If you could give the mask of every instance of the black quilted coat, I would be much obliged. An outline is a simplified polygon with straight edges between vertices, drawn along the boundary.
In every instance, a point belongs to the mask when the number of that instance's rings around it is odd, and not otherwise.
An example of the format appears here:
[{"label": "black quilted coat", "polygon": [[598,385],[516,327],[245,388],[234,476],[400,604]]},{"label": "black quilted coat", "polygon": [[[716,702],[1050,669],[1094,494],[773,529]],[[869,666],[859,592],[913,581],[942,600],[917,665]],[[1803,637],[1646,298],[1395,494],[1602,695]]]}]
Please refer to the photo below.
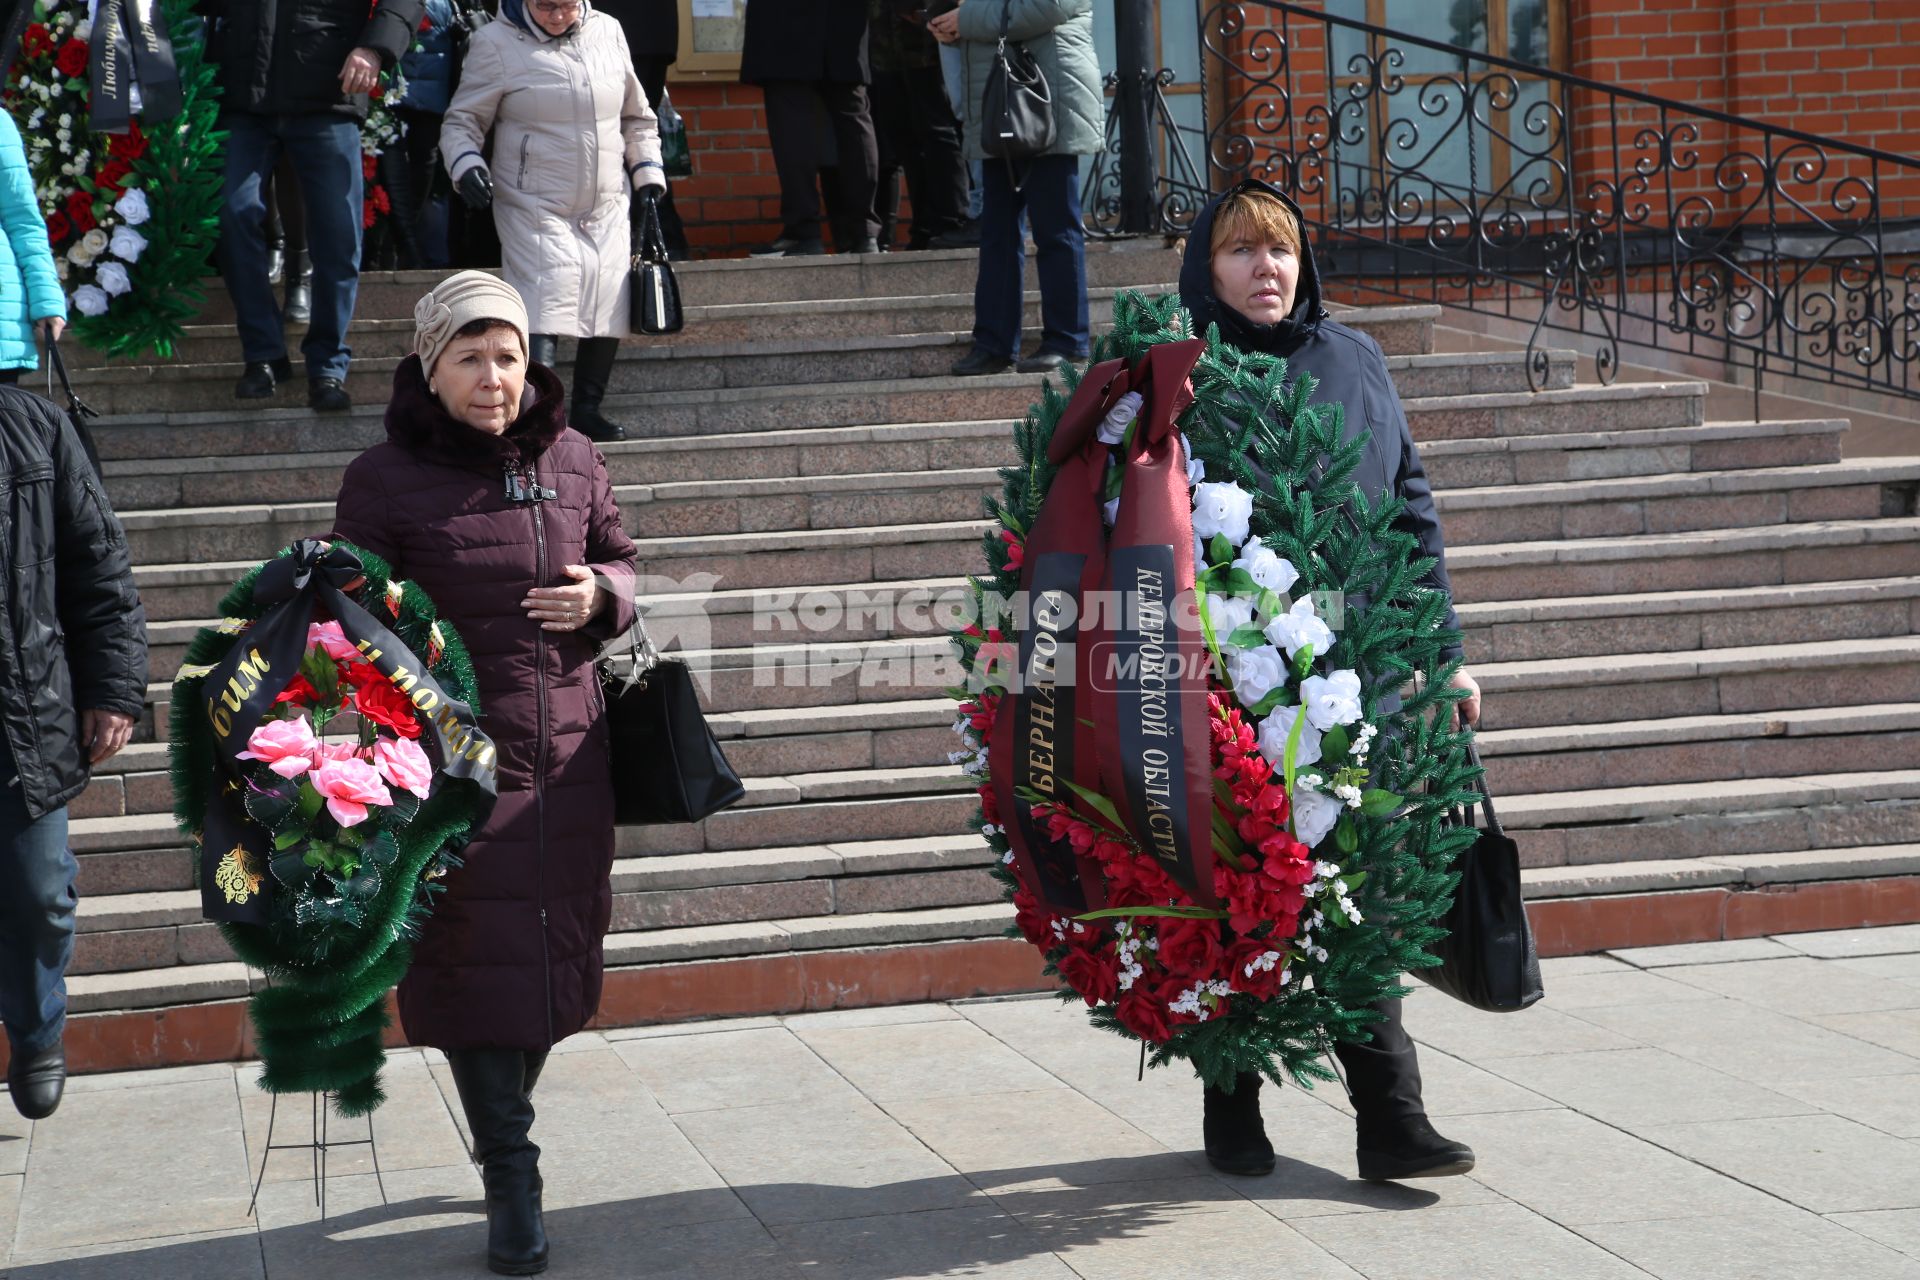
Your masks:
[{"label": "black quilted coat", "polygon": [[0,386],[0,500],[4,501],[5,528],[0,538],[7,560],[0,606],[0,718],[28,813],[35,819],[64,805],[87,786],[89,769],[79,732],[79,709],[114,711],[138,718],[145,704],[147,666],[144,612],[134,587],[126,539],[77,436],[60,411],[46,401],[10,386]]},{"label": "black quilted coat", "polygon": [[[610,921],[614,825],[603,695],[594,664],[599,644],[631,626],[635,547],[623,531],[603,459],[590,441],[565,425],[561,383],[547,368],[530,365],[528,389],[539,398],[499,437],[452,419],[428,391],[416,356],[400,365],[386,419],[389,441],[365,451],[348,467],[337,502],[335,536],[387,558],[398,576],[416,581],[464,638],[474,661],[484,726],[499,751],[499,800],[486,826],[465,850],[415,948],[415,962],[398,990],[401,1019],[410,1043],[438,1047],[543,1049],[584,1027],[597,1009],[602,983],[602,941]],[[564,585],[567,564],[585,564],[625,586],[590,627],[573,633],[544,632],[520,605],[529,587]],[[509,501],[502,476],[509,463],[526,465],[557,498],[537,503]]]},{"label": "black quilted coat", "polygon": [[345,59],[357,47],[371,48],[384,68],[390,69],[412,44],[424,12],[424,0],[283,0],[201,0],[200,10],[215,21],[210,49],[217,63],[223,108],[257,114],[333,112],[364,122],[369,112],[369,95],[343,93],[338,79]]}]

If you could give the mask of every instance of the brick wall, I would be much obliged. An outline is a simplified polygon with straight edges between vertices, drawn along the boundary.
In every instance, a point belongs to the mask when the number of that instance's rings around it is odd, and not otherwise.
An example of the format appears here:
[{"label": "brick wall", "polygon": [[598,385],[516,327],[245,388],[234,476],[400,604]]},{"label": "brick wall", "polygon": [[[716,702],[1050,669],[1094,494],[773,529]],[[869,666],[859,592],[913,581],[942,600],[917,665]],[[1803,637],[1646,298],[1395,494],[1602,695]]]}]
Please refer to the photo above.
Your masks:
[{"label": "brick wall", "polygon": [[690,245],[698,257],[737,257],[779,235],[779,187],[767,141],[762,95],[758,88],[734,83],[692,82],[668,85],[674,106],[686,120],[694,175],[674,180],[674,201],[687,228]]}]

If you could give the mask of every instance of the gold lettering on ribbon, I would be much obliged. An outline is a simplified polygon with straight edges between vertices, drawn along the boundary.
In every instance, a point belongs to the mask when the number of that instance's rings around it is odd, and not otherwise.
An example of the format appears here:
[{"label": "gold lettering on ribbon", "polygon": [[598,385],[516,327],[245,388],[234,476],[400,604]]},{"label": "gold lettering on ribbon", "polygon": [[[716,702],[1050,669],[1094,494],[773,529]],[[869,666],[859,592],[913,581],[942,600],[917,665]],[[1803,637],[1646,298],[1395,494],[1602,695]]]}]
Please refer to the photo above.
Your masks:
[{"label": "gold lettering on ribbon", "polygon": [[1029,690],[1028,711],[1028,749],[1025,763],[1027,784],[1046,796],[1057,797],[1055,771],[1057,718],[1056,713],[1061,651],[1059,632],[1065,621],[1069,602],[1062,591],[1043,592],[1034,609],[1035,632],[1033,637],[1031,669],[1026,675]]},{"label": "gold lettering on ribbon", "polygon": [[[1170,738],[1168,679],[1172,657],[1166,649],[1168,620],[1163,574],[1143,567],[1135,575],[1136,626],[1140,637],[1138,678],[1139,696],[1139,727],[1142,738]],[[1140,774],[1147,803],[1146,834],[1156,858],[1169,866],[1178,865],[1179,855],[1170,803],[1174,778],[1171,757],[1165,748],[1150,745],[1140,752]]]},{"label": "gold lettering on ribbon", "polygon": [[240,710],[245,700],[253,695],[271,668],[269,663],[256,647],[248,651],[216,701],[210,701],[207,705],[209,718],[217,734],[224,739],[231,731],[233,714]]},{"label": "gold lettering on ribbon", "polygon": [[261,890],[264,878],[256,856],[242,845],[237,845],[223,855],[215,870],[215,882],[229,904],[242,905]]}]

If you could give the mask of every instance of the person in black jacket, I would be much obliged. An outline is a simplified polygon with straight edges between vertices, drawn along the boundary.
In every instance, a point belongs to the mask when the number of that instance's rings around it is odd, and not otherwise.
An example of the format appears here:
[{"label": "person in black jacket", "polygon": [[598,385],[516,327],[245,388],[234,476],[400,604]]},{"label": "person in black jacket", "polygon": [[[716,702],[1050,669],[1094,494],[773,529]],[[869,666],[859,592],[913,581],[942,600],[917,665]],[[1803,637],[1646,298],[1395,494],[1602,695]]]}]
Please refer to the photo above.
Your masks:
[{"label": "person in black jacket", "polygon": [[[1264,181],[1245,180],[1207,206],[1195,220],[1187,242],[1180,279],[1181,300],[1202,337],[1216,324],[1220,340],[1241,350],[1285,357],[1290,379],[1306,373],[1318,380],[1315,403],[1341,403],[1349,439],[1364,432],[1368,448],[1351,479],[1371,504],[1393,495],[1406,502],[1397,527],[1414,536],[1434,565],[1421,584],[1451,597],[1440,525],[1407,418],[1380,347],[1372,337],[1331,319],[1324,305],[1317,270],[1299,206]],[[1437,1134],[1425,1116],[1416,1050],[1402,1023],[1400,998],[1380,1001],[1370,1043],[1337,1042],[1335,1048],[1356,1114],[1356,1152],[1363,1179],[1397,1179],[1462,1174],[1474,1166],[1471,1148]],[[1209,1161],[1224,1172],[1258,1176],[1274,1169],[1275,1156],[1260,1119],[1260,1075],[1241,1074],[1232,1093],[1205,1090],[1205,1147]],[[1451,682],[1469,693],[1458,712],[1469,725],[1480,719],[1480,689],[1462,667]],[[1444,626],[1457,630],[1458,620],[1450,604]],[[1462,656],[1457,643],[1442,655],[1445,662]],[[1363,611],[1366,600],[1349,600],[1346,607]],[[1392,710],[1398,700],[1382,698],[1382,709]]]},{"label": "person in black jacket", "polygon": [[762,86],[769,138],[781,187],[782,235],[754,253],[753,257],[804,256],[823,254],[818,176],[827,165],[818,122],[823,111],[832,126],[839,197],[834,203],[841,220],[834,226],[835,248],[841,252],[876,252],[878,226],[872,215],[878,176],[877,142],[869,106],[868,20],[865,0],[782,0],[747,5],[741,69],[741,82]]},{"label": "person in black jacket", "polygon": [[[598,0],[596,8],[619,21],[627,37],[632,64],[652,109],[658,117],[666,91],[667,70],[677,61],[679,41],[678,0]],[[671,258],[685,259],[689,250],[684,224],[673,202],[671,181],[657,203],[662,234]],[[635,205],[636,216],[641,208]]]},{"label": "person in black jacket", "polygon": [[241,399],[269,399],[291,375],[281,310],[270,285],[262,188],[284,151],[297,173],[312,264],[311,319],[302,345],[312,409],[340,413],[352,407],[345,385],[350,356],[347,334],[356,303],[363,214],[363,174],[360,132],[378,76],[408,50],[425,8],[420,0],[348,0],[207,0],[203,7],[218,25],[214,36],[223,106],[221,126],[228,133],[221,219],[221,270],[235,307],[245,366],[234,392]]},{"label": "person in black jacket", "polygon": [[0,387],[0,493],[4,493],[9,608],[0,617],[0,800],[0,1011],[10,1048],[6,1080],[15,1109],[31,1120],[51,1115],[60,1102],[64,1084],[65,970],[72,954],[78,866],[68,847],[66,805],[87,786],[90,769],[123,748],[145,704],[147,669],[144,613],[134,587],[125,537],[75,430],[49,402],[10,386]]}]

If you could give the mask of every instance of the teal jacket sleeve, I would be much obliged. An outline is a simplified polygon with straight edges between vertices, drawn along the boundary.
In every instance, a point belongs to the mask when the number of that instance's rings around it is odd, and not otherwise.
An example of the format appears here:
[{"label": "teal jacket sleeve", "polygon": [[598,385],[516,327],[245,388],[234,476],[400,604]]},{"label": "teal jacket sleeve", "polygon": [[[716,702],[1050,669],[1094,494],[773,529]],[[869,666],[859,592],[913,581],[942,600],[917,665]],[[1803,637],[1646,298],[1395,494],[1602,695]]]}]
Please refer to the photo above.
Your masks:
[{"label": "teal jacket sleeve", "polygon": [[1008,39],[1023,41],[1045,35],[1072,19],[1092,12],[1092,0],[963,0],[959,13],[959,35],[965,40],[991,43],[999,38],[1003,7],[1008,17]]},{"label": "teal jacket sleeve", "polygon": [[65,320],[68,315],[65,296],[58,277],[21,137],[11,116],[0,111],[0,228],[4,230],[25,283],[30,319],[35,322],[56,317]]}]

